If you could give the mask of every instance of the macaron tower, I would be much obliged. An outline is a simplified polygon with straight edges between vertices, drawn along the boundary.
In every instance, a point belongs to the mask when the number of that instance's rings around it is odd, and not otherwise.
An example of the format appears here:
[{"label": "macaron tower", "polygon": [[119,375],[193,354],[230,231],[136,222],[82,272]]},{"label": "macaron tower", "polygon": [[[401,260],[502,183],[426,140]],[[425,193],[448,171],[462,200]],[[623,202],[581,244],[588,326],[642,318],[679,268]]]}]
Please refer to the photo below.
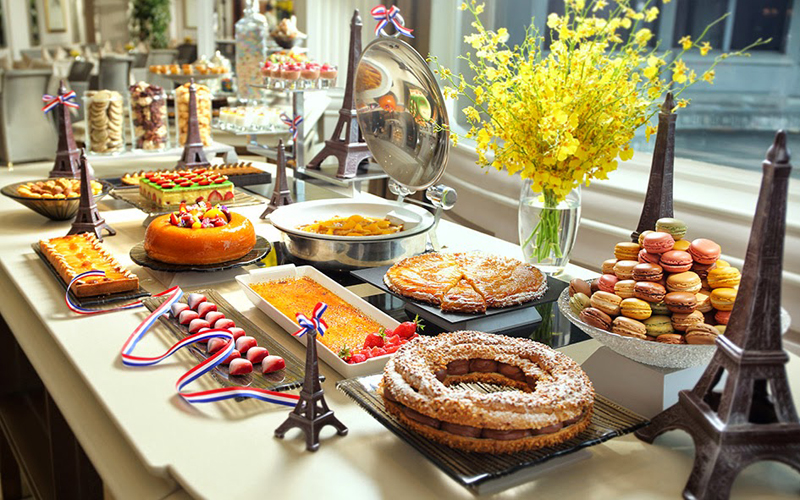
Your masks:
[{"label": "macaron tower", "polygon": [[620,242],[614,248],[614,258],[603,261],[602,274],[593,287],[581,280],[573,280],[570,285],[571,308],[585,323],[620,335],[646,340],[672,344],[713,344],[717,336],[724,333],[735,299],[741,276],[739,270],[720,259],[721,247],[709,239],[686,239],[687,227],[680,219],[663,218],[658,220],[653,231],[644,231],[637,242]]}]

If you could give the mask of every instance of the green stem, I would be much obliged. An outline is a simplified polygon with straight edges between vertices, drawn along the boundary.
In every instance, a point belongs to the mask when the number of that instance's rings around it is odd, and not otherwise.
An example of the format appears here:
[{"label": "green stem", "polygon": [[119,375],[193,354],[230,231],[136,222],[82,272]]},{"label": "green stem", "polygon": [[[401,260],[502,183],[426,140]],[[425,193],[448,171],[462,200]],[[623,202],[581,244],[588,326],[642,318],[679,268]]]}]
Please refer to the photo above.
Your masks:
[{"label": "green stem", "polygon": [[550,189],[543,192],[544,201],[544,205],[539,214],[539,220],[529,236],[523,243],[523,248],[527,247],[531,242],[535,239],[531,252],[531,256],[539,262],[543,262],[552,255],[557,259],[564,257],[559,244],[560,224],[559,211],[556,209],[558,204],[557,197]]}]

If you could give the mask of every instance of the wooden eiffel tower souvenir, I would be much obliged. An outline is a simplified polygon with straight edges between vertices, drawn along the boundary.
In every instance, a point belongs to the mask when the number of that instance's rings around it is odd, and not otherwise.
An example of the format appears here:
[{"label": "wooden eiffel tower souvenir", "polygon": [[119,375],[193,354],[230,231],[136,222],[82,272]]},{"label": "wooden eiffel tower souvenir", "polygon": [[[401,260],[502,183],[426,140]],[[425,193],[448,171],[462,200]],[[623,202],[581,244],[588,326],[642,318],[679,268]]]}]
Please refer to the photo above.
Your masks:
[{"label": "wooden eiffel tower souvenir", "polygon": [[643,207],[637,228],[631,235],[632,242],[637,242],[640,234],[646,230],[653,230],[659,218],[673,217],[673,183],[674,161],[675,129],[677,115],[672,111],[675,105],[672,93],[668,92],[658,115],[659,122],[651,166],[649,181]]},{"label": "wooden eiffel tower souvenir", "polygon": [[319,436],[321,429],[327,425],[333,426],[337,431],[338,435],[343,436],[348,433],[348,428],[337,419],[326,403],[319,379],[319,374],[316,339],[317,335],[317,329],[310,329],[307,333],[305,378],[298,403],[287,419],[275,431],[275,437],[283,438],[288,430],[297,427],[305,433],[306,441],[306,450],[316,452],[319,448]]},{"label": "wooden eiffel tower souvenir", "polygon": [[176,168],[180,170],[206,167],[210,164],[205,155],[199,129],[197,113],[196,90],[196,86],[192,78],[189,88],[187,135],[186,141],[181,158],[178,162]]},{"label": "wooden eiffel tower souvenir", "polygon": [[260,216],[261,220],[265,218],[279,207],[292,204],[293,201],[286,174],[287,163],[285,155],[285,148],[282,140],[280,140],[277,150],[277,166],[274,186],[272,196],[267,208]]},{"label": "wooden eiffel tower souvenir", "polygon": [[90,167],[86,158],[85,152],[81,149],[80,162],[80,174],[81,178],[79,207],[71,228],[68,234],[89,233],[94,233],[99,240],[103,241],[102,232],[105,229],[111,236],[116,235],[116,231],[106,223],[99,213],[91,187],[91,182],[88,174]]},{"label": "wooden eiffel tower souvenir", "polygon": [[358,10],[356,8],[351,21],[348,66],[343,104],[339,112],[339,118],[331,138],[325,141],[325,146],[310,162],[306,167],[312,169],[319,169],[322,162],[329,156],[334,156],[338,159],[339,165],[337,178],[350,178],[355,177],[359,164],[372,156],[365,141],[363,141],[357,121],[354,96],[354,82],[356,74],[356,66],[361,55],[362,49],[361,35],[362,23]]},{"label": "wooden eiffel tower souvenir", "polygon": [[[77,178],[80,174],[80,160],[81,152],[77,147],[74,138],[69,107],[62,104],[56,106],[55,110],[56,116],[56,124],[59,136],[57,152],[53,168],[49,174],[50,178],[64,177]],[[62,97],[68,93],[64,80],[61,80],[57,96]],[[90,177],[93,177],[91,170]]]},{"label": "wooden eiffel tower souvenir", "polygon": [[[679,402],[655,417],[650,425],[636,432],[637,437],[651,444],[662,432],[680,428],[692,434],[696,449],[694,465],[683,495],[686,499],[721,499],[729,497],[732,484],[741,470],[756,461],[765,460],[780,461],[800,472],[800,423],[789,388],[785,366],[789,359],[782,347],[780,314],[782,265],[784,249],[788,181],[791,169],[785,131],[779,131],[763,165],[763,179],[746,255],[743,273],[734,308],[725,333],[716,339],[717,350],[694,389],[679,392]],[[713,389],[727,372],[727,381],[721,393]]]}]

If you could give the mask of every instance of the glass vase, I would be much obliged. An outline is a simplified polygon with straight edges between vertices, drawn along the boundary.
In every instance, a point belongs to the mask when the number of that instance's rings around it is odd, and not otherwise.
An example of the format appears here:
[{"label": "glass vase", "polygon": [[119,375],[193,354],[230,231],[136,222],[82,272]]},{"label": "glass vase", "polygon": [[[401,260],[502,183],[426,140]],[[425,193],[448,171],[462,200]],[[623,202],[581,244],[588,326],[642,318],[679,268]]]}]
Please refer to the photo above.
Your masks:
[{"label": "glass vase", "polygon": [[569,193],[564,200],[557,202],[554,193],[532,191],[532,180],[525,180],[521,189],[518,219],[519,240],[526,261],[536,266],[546,274],[558,275],[567,265],[575,242],[581,213],[581,193],[579,187]]},{"label": "glass vase", "polygon": [[238,93],[239,100],[256,100],[260,98],[260,89],[250,86],[262,82],[260,71],[266,57],[268,31],[266,18],[259,11],[259,0],[248,0],[244,10],[244,15],[235,25],[236,57],[235,61]]}]

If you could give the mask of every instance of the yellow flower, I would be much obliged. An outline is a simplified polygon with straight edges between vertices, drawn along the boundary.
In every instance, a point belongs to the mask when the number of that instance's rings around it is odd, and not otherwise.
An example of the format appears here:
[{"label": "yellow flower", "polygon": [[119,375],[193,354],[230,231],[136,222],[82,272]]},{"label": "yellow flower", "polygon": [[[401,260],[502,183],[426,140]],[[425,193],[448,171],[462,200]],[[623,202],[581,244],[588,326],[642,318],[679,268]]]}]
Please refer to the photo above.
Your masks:
[{"label": "yellow flower", "polygon": [[652,22],[657,19],[658,15],[659,15],[659,11],[658,7],[653,7],[649,9],[648,9],[645,14],[645,21],[649,23],[650,22]]},{"label": "yellow flower", "polygon": [[595,4],[592,9],[592,12],[596,12],[600,10],[605,8],[608,4],[605,0],[598,0]]},{"label": "yellow flower", "polygon": [[646,141],[649,142],[651,135],[657,133],[657,127],[651,126],[652,125],[647,125],[645,129],[645,131]]},{"label": "yellow flower", "polygon": [[703,42],[700,48],[699,48],[701,55],[701,56],[705,56],[712,48],[709,42]]},{"label": "yellow flower", "polygon": [[652,30],[645,28],[639,30],[636,34],[634,38],[636,44],[642,46],[646,45],[649,40],[653,37]]},{"label": "yellow flower", "polygon": [[714,70],[710,70],[705,72],[702,76],[702,80],[710,84],[714,84],[715,72]]},{"label": "yellow flower", "polygon": [[685,64],[682,60],[678,60],[675,62],[675,66],[673,70],[673,80],[677,83],[684,83],[687,78],[686,70],[688,69]]},{"label": "yellow flower", "polygon": [[631,25],[632,27],[632,22],[630,18],[627,17],[621,20],[621,26],[625,29],[630,29]]},{"label": "yellow flower", "polygon": [[484,12],[484,10],[485,4],[480,4],[475,7],[475,12],[476,14],[480,14]]},{"label": "yellow flower", "polygon": [[687,35],[687,36],[682,37],[678,42],[682,46],[683,50],[688,50],[692,48],[693,42],[691,41],[691,37]]},{"label": "yellow flower", "polygon": [[462,11],[467,10],[468,6],[466,3],[462,3],[459,7],[459,11],[460,10]]},{"label": "yellow flower", "polygon": [[634,152],[632,148],[628,147],[619,152],[619,157],[621,160],[626,161],[630,160],[633,156]]}]

